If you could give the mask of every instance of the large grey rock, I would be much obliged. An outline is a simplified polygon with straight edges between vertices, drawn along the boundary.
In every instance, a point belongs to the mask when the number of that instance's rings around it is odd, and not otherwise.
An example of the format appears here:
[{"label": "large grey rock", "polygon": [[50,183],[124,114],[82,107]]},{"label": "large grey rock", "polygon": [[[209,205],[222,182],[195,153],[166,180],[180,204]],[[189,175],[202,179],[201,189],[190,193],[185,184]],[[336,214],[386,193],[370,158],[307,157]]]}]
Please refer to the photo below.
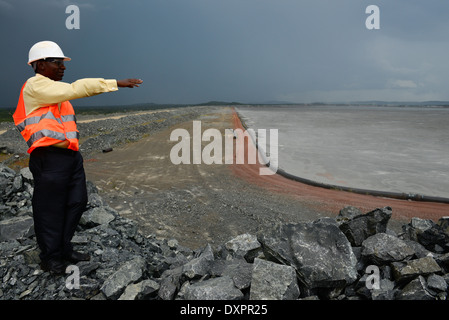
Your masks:
[{"label": "large grey rock", "polygon": [[449,235],[446,231],[446,224],[445,219],[440,219],[439,224],[436,223],[429,219],[412,218],[409,224],[403,226],[403,230],[406,236],[410,239],[418,242],[424,246],[425,248],[434,252],[449,252]]},{"label": "large grey rock", "polygon": [[253,262],[254,259],[261,250],[261,245],[258,241],[255,235],[246,234],[242,234],[229,241],[225,243],[225,248],[230,252],[233,257],[241,257],[245,258],[249,262]]},{"label": "large grey rock", "polygon": [[432,227],[419,234],[418,235],[418,242],[424,246],[425,248],[434,252],[442,253],[443,252],[449,252],[449,234],[445,232],[443,228],[439,224],[434,224]]},{"label": "large grey rock", "polygon": [[418,241],[418,234],[422,233],[433,226],[434,222],[432,220],[413,217],[408,224],[404,224],[402,227],[403,231],[404,231],[405,237],[413,241]]},{"label": "large grey rock", "polygon": [[296,300],[300,294],[299,286],[298,288],[296,273],[294,267],[283,265],[268,261],[256,258],[254,261],[254,265],[250,293],[250,300]]},{"label": "large grey rock", "polygon": [[127,286],[123,294],[119,298],[118,300],[132,300],[145,299],[158,290],[159,290],[160,286],[157,282],[153,281],[154,280],[147,279],[134,284],[131,284]]},{"label": "large grey rock", "polygon": [[449,234],[449,216],[444,216],[440,218],[437,223],[443,230],[445,232],[448,234]]},{"label": "large grey rock", "polygon": [[187,300],[241,300],[244,296],[242,292],[234,286],[234,283],[232,279],[226,276],[221,277],[213,278],[204,281],[195,283],[191,285],[186,288],[184,298]]},{"label": "large grey rock", "polygon": [[415,252],[415,257],[418,258],[422,258],[428,256],[433,256],[437,254],[433,253],[425,248],[424,246],[419,243],[418,242],[407,239],[402,240],[405,241],[409,247],[411,247]]},{"label": "large grey rock", "polygon": [[33,175],[32,174],[29,168],[30,167],[25,167],[21,169],[19,173],[21,175],[24,182],[33,183],[34,181]]},{"label": "large grey rock", "polygon": [[392,263],[393,274],[397,281],[405,281],[420,275],[425,276],[433,273],[437,273],[441,271],[441,268],[438,264],[432,257],[428,256],[428,257],[421,258],[407,261],[397,262]]},{"label": "large grey rock", "polygon": [[363,256],[373,263],[381,265],[387,263],[400,261],[411,258],[415,252],[406,242],[394,236],[384,233],[379,233],[369,237],[363,241],[362,246],[362,256]]},{"label": "large grey rock", "polygon": [[12,192],[17,192],[21,190],[23,185],[23,180],[21,175],[16,175],[14,178],[12,186],[13,186]]},{"label": "large grey rock", "polygon": [[275,229],[270,233],[263,234],[259,236],[259,241],[262,245],[265,256],[269,258],[294,267],[299,277],[299,279],[307,288],[330,287],[337,287],[346,285],[353,282],[357,279],[356,258],[352,250],[351,245],[334,220],[324,219],[320,219],[310,223],[287,224],[282,225]]},{"label": "large grey rock", "polygon": [[30,236],[34,234],[34,225],[33,218],[29,216],[21,216],[17,217],[14,217],[0,221],[0,241],[5,241],[19,239],[25,236]]},{"label": "large grey rock", "polygon": [[106,207],[94,207],[83,213],[83,214],[80,220],[80,225],[88,227],[91,227],[104,224],[108,224],[109,223],[115,219],[115,215]]},{"label": "large grey rock", "polygon": [[125,288],[130,284],[137,281],[142,277],[145,266],[145,260],[141,257],[137,257],[132,260],[126,262],[103,283],[101,290],[106,297],[110,299],[114,299],[118,298]]},{"label": "large grey rock", "polygon": [[194,258],[183,266],[183,271],[184,275],[191,279],[199,276],[199,277],[203,276],[208,273],[210,264],[210,262],[214,260],[214,256],[213,251],[209,243],[202,251],[198,257]]},{"label": "large grey rock", "polygon": [[247,262],[241,258],[237,258],[229,260],[215,260],[211,263],[209,272],[213,276],[228,276],[234,281],[234,285],[240,290],[245,289],[250,287],[251,283],[252,276],[253,264]]},{"label": "large grey rock", "polygon": [[417,278],[408,283],[398,295],[396,300],[435,300],[435,298],[429,291],[425,280],[423,276],[418,276]]},{"label": "large grey rock", "polygon": [[345,207],[339,211],[339,213],[336,218],[337,223],[341,224],[345,222],[347,222],[351,220],[357,216],[362,215],[363,213],[361,210],[353,206],[347,206]]},{"label": "large grey rock", "polygon": [[0,195],[2,198],[5,194],[6,196],[6,191],[10,183],[10,179],[9,179],[3,175],[0,175]]},{"label": "large grey rock", "polygon": [[345,235],[351,243],[352,246],[360,246],[364,240],[373,235],[377,233],[385,233],[387,229],[388,222],[392,215],[392,209],[389,207],[385,207],[383,208],[379,208],[364,214],[356,216],[346,221],[344,221],[340,224],[340,228]]},{"label": "large grey rock", "polygon": [[432,274],[427,278],[427,284],[428,288],[436,291],[440,291],[442,292],[447,291],[448,287],[448,285],[443,276]]},{"label": "large grey rock", "polygon": [[182,266],[176,268],[165,270],[161,276],[160,287],[158,293],[159,298],[163,300],[173,300],[180,286],[181,279],[183,275],[183,270]]}]

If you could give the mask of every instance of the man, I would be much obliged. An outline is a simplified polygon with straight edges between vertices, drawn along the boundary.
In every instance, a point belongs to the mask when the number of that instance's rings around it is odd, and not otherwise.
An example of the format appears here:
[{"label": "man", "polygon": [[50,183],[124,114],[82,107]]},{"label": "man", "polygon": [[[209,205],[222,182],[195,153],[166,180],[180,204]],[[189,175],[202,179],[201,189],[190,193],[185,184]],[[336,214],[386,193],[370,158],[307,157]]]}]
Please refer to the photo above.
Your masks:
[{"label": "man", "polygon": [[70,84],[61,82],[66,68],[64,62],[72,59],[65,56],[59,46],[51,41],[40,41],[30,48],[28,64],[32,66],[36,74],[25,82],[20,93],[19,101],[13,117],[16,126],[28,145],[30,155],[29,166],[34,178],[34,192],[32,202],[35,233],[40,250],[41,268],[55,274],[64,274],[66,266],[70,263],[89,260],[89,255],[72,250],[71,240],[87,203],[87,195],[85,174],[83,166],[83,159],[79,151],[79,137],[74,110],[69,100],[115,91],[120,87],[138,87],[143,81],[138,79],[108,80],[99,78],[78,80]]}]

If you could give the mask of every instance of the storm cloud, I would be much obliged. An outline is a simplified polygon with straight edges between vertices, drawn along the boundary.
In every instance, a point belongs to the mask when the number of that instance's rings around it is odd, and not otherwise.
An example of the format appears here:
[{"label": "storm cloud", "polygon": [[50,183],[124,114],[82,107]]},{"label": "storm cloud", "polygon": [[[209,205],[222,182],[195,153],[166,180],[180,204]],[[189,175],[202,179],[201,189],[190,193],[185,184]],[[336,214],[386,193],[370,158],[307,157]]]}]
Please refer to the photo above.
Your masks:
[{"label": "storm cloud", "polygon": [[[414,101],[449,100],[448,36],[447,1],[388,0],[225,0],[136,0],[128,1],[106,0],[62,1],[50,0],[0,0],[0,31],[2,42],[0,57],[2,61],[0,107],[15,107],[21,85],[33,74],[31,68],[26,64],[30,47],[40,40],[51,40],[57,42],[72,61],[66,63],[65,82],[87,77],[120,78],[137,77],[145,81],[140,88],[75,101],[73,105],[108,105],[146,103],[199,103],[212,100],[237,101],[247,103],[276,101],[303,102],[343,102],[367,100]],[[66,21],[69,16],[65,9],[70,5],[77,5],[80,11],[80,29],[67,29]],[[365,11],[370,4],[379,7],[380,28],[370,30],[364,24],[369,15]]]}]

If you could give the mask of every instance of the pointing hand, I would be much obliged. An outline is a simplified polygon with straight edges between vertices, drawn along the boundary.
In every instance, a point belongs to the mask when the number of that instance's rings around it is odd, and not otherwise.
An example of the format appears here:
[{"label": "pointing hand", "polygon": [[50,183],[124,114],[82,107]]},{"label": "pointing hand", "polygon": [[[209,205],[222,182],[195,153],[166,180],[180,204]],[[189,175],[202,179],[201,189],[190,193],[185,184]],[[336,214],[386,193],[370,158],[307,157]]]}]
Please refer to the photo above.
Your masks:
[{"label": "pointing hand", "polygon": [[127,87],[131,88],[135,87],[139,87],[139,84],[143,83],[143,80],[139,79],[125,79],[121,80],[117,80],[117,83],[118,87]]}]

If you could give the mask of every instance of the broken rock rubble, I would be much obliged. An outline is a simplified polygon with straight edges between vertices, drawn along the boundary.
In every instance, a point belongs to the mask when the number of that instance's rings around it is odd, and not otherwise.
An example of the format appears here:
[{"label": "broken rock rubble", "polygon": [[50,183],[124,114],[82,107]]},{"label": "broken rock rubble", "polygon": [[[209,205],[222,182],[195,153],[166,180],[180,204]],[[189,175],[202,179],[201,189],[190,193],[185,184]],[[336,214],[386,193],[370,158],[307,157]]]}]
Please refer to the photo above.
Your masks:
[{"label": "broken rock rubble", "polygon": [[18,173],[3,165],[0,168],[0,300],[45,300],[49,299],[126,300],[156,299],[163,300],[240,300],[263,299],[276,300],[315,299],[338,299],[342,300],[447,299],[449,275],[449,218],[442,218],[437,222],[415,218],[404,225],[402,234],[396,234],[387,228],[392,209],[386,206],[364,214],[354,207],[344,207],[335,218],[322,218],[314,221],[278,225],[260,234],[242,234],[215,248],[207,244],[202,249],[194,250],[181,246],[176,239],[157,239],[153,236],[143,236],[134,221],[121,217],[118,212],[104,204],[94,185],[88,181],[89,204],[73,239],[74,249],[91,254],[91,261],[76,264],[79,274],[79,287],[66,286],[68,279],[73,279],[74,274],[54,276],[39,269],[39,252],[33,231],[31,200],[33,189],[33,180],[26,168]]}]

